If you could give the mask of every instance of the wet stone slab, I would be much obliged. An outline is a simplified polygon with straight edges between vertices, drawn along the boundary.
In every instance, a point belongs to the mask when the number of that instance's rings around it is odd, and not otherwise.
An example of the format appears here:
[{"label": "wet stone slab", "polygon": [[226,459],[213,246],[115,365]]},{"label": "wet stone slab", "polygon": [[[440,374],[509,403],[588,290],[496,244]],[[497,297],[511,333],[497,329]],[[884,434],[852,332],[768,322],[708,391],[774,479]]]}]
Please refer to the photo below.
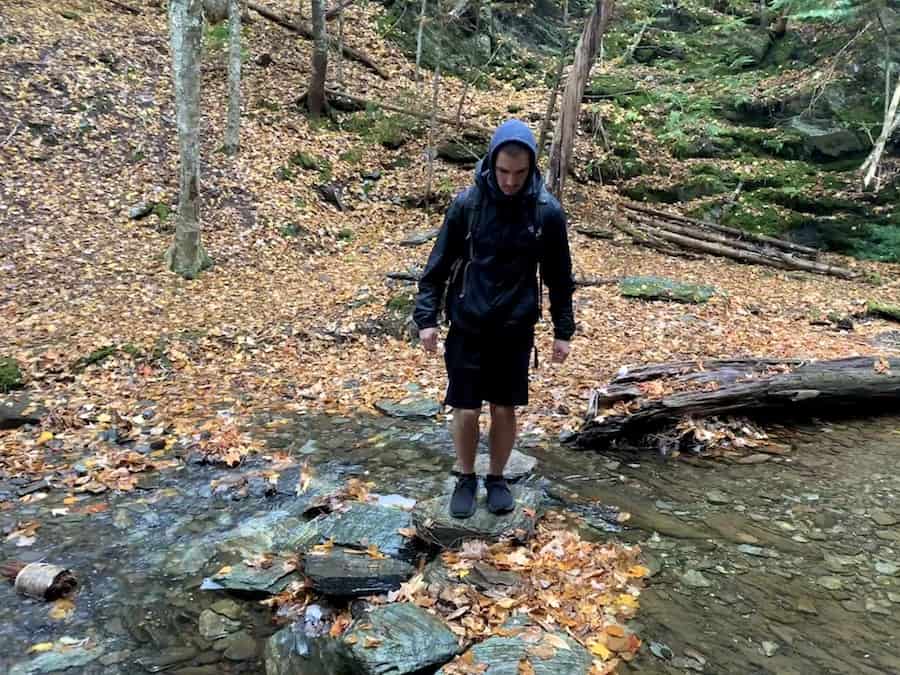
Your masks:
[{"label": "wet stone slab", "polygon": [[314,590],[327,595],[353,597],[384,593],[399,588],[401,584],[412,576],[414,569],[409,563],[389,557],[381,558],[373,558],[364,551],[339,548],[335,548],[323,553],[308,553],[304,559],[304,574],[310,581]]},{"label": "wet stone slab", "polygon": [[267,675],[383,675],[408,675],[447,663],[459,652],[456,638],[443,622],[420,608],[410,604],[392,604],[374,609],[356,620],[340,639],[308,637],[301,622],[296,622],[275,634],[267,642],[264,657]]},{"label": "wet stone slab", "polygon": [[318,518],[310,523],[316,530],[320,541],[330,540],[336,545],[365,549],[374,544],[380,552],[392,557],[411,560],[415,553],[413,540],[400,534],[400,529],[408,529],[412,527],[412,517],[408,511],[398,508],[360,502],[350,502],[345,510],[334,512]]}]

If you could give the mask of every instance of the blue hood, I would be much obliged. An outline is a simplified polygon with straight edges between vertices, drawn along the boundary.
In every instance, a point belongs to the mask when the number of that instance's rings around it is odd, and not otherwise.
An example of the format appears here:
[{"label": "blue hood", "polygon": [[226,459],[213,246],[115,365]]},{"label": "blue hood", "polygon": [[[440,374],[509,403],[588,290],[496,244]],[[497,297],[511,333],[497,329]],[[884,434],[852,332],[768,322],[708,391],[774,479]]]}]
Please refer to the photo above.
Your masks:
[{"label": "blue hood", "polygon": [[[537,143],[533,134],[525,123],[517,119],[510,119],[502,124],[495,130],[490,143],[488,153],[477,165],[475,171],[476,182],[490,194],[493,199],[501,201],[517,200],[524,197],[533,196],[538,194],[543,181],[536,165]],[[524,147],[530,152],[531,160],[531,172],[524,186],[517,195],[509,196],[504,194],[497,183],[494,168],[496,157],[501,148],[508,143],[516,143]]]}]

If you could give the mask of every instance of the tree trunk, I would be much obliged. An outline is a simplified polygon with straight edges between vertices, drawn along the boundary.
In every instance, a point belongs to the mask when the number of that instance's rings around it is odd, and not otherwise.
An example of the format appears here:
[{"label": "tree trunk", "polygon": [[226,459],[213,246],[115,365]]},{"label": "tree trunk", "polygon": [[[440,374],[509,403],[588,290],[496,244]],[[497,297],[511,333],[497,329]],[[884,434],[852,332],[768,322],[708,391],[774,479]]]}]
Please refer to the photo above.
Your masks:
[{"label": "tree trunk", "polygon": [[322,116],[326,109],[325,86],[327,71],[327,53],[328,43],[325,17],[324,0],[311,0],[312,26],[314,41],[312,64],[312,70],[307,100],[310,116],[315,119]]},{"label": "tree trunk", "polygon": [[436,151],[435,146],[435,134],[437,122],[438,101],[440,85],[440,51],[437,56],[433,80],[431,117],[429,121],[428,142],[428,160],[426,190],[426,208],[429,208],[434,174],[434,159]]},{"label": "tree trunk", "polygon": [[343,61],[344,29],[344,20],[343,11],[341,10],[338,17],[338,49],[336,53],[336,80],[338,87],[343,88]]},{"label": "tree trunk", "polygon": [[595,0],[593,11],[586,23],[576,48],[575,61],[569,74],[557,124],[551,147],[548,177],[548,188],[561,202],[565,178],[568,169],[574,144],[578,116],[585,86],[597,53],[600,38],[608,24],[614,0]]},{"label": "tree trunk", "polygon": [[887,142],[900,123],[900,115],[898,115],[898,107],[900,107],[900,77],[898,77],[890,102],[884,116],[884,120],[881,132],[870,154],[860,169],[863,176],[862,182],[864,190],[868,190],[875,178]]},{"label": "tree trunk", "polygon": [[227,122],[225,138],[225,151],[229,154],[236,154],[239,148],[240,106],[241,74],[241,12],[239,0],[229,0],[229,54],[228,77],[228,90],[229,94]]},{"label": "tree trunk", "polygon": [[199,126],[200,64],[203,28],[202,0],[171,0],[169,8],[173,73],[180,155],[179,194],[178,211],[174,241],[165,256],[169,269],[188,279],[196,278],[202,270],[210,266],[212,262],[204,250],[200,240],[199,199]]},{"label": "tree trunk", "polygon": [[553,84],[549,94],[545,114],[542,123],[539,135],[536,161],[539,163],[545,149],[546,139],[550,126],[565,66],[569,45],[568,20],[569,16],[568,7],[568,0],[564,0],[563,17],[564,36]]},{"label": "tree trunk", "polygon": [[420,71],[424,32],[426,17],[427,0],[422,0],[417,37],[416,59],[415,66],[415,80],[418,92],[421,93],[421,82]]}]

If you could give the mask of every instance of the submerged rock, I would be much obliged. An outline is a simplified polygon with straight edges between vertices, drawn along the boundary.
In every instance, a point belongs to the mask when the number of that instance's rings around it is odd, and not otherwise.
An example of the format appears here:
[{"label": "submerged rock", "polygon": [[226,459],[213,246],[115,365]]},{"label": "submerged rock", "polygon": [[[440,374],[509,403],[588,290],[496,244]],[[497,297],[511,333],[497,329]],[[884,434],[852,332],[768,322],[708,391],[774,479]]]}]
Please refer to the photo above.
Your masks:
[{"label": "submerged rock", "polygon": [[41,673],[55,672],[86,665],[96,660],[105,652],[102,646],[92,648],[74,647],[64,652],[46,652],[29,661],[14,665],[9,672],[9,675],[35,675]]},{"label": "submerged rock", "polygon": [[283,559],[275,559],[269,567],[252,567],[242,562],[221,569],[209,579],[205,580],[203,588],[261,592],[273,594],[280,592],[296,577],[294,565]]}]

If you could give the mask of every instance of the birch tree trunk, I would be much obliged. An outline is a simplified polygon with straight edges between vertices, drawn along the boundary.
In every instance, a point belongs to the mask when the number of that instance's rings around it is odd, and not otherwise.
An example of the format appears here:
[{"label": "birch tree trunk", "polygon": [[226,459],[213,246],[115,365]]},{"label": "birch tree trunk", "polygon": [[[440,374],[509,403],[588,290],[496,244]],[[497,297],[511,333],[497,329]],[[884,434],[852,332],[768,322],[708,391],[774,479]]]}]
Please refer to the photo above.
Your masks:
[{"label": "birch tree trunk", "polygon": [[422,52],[423,46],[424,28],[426,20],[426,10],[427,0],[422,0],[417,37],[416,57],[415,68],[415,81],[417,90],[421,95],[421,84],[420,69]]},{"label": "birch tree trunk", "polygon": [[314,42],[311,77],[307,100],[309,111],[312,118],[321,117],[326,111],[325,83],[327,74],[328,44],[325,15],[324,0],[311,0],[312,26]]},{"label": "birch tree trunk", "polygon": [[897,110],[900,106],[900,76],[898,76],[890,102],[884,114],[884,120],[881,132],[872,150],[860,169],[862,176],[863,189],[868,190],[876,176],[878,168],[888,140],[900,124],[900,115]]},{"label": "birch tree trunk", "polygon": [[227,123],[225,137],[225,150],[227,154],[236,154],[239,148],[240,106],[241,74],[241,12],[239,0],[229,0],[229,48],[228,87],[229,97]]},{"label": "birch tree trunk", "polygon": [[199,201],[199,121],[200,69],[203,23],[202,0],[170,0],[169,11],[171,39],[171,50],[180,156],[179,191],[178,211],[174,241],[166,253],[166,261],[169,269],[188,279],[196,278],[202,270],[210,266],[212,261],[203,249],[200,238]]},{"label": "birch tree trunk", "polygon": [[551,147],[548,174],[548,188],[561,202],[566,173],[569,167],[584,89],[597,54],[600,38],[608,25],[613,5],[613,0],[595,0],[594,8],[584,27],[576,48],[575,60],[567,79],[565,91]]}]

